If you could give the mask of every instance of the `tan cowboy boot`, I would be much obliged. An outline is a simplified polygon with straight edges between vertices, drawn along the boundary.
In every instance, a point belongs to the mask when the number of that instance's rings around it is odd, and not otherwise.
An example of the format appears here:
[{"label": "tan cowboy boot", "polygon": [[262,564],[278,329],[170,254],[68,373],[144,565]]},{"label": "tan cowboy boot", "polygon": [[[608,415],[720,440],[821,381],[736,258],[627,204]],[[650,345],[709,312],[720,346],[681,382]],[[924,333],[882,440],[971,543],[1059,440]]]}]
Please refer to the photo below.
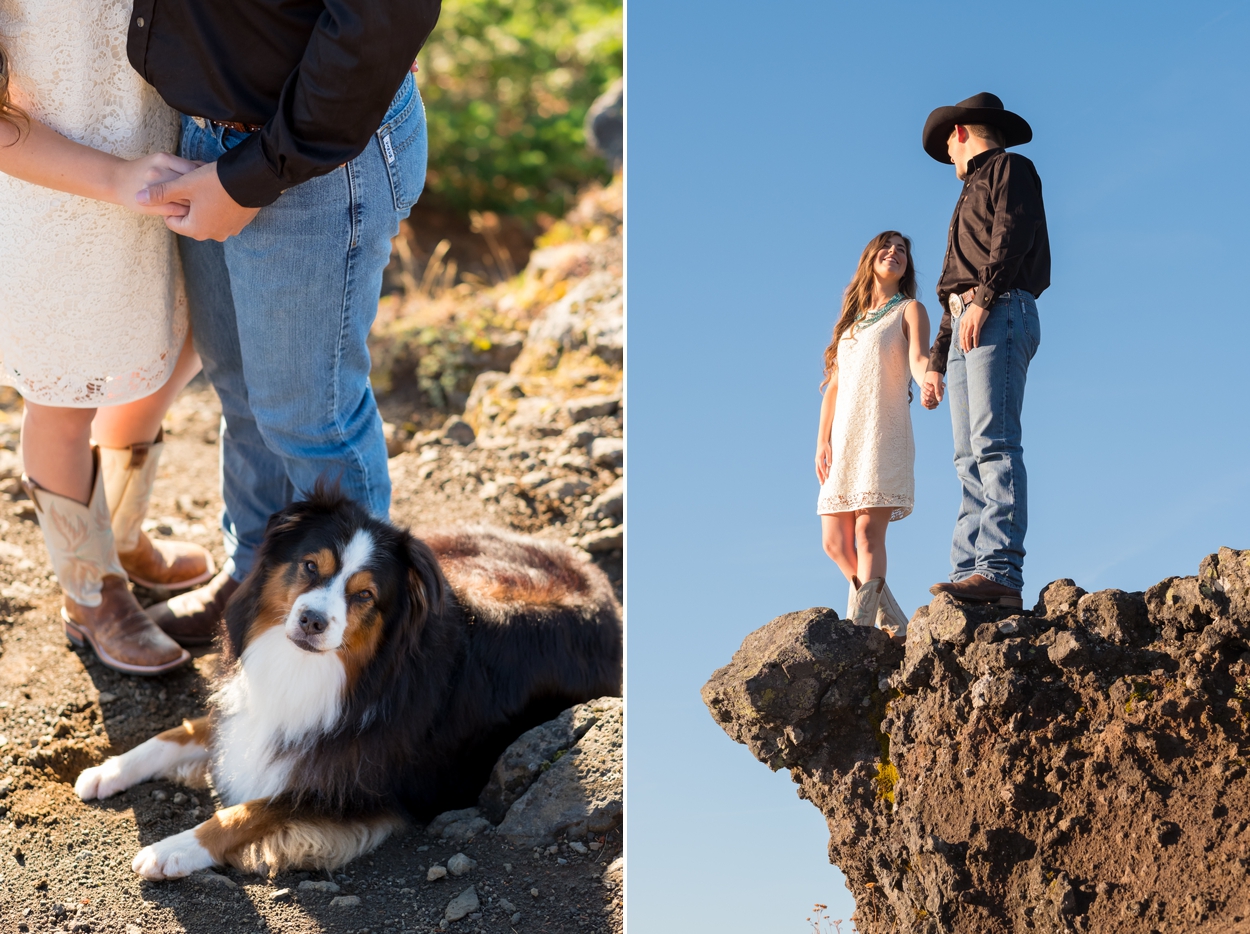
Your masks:
[{"label": "tan cowboy boot", "polygon": [[219,631],[226,604],[240,585],[226,571],[222,571],[203,587],[181,594],[147,609],[148,616],[166,633],[182,645],[197,646],[211,643]]},{"label": "tan cowboy boot", "polygon": [[163,428],[154,442],[133,445],[127,448],[99,448],[104,487],[112,519],[112,529],[121,564],[132,581],[150,589],[183,589],[197,586],[211,579],[215,572],[215,564],[208,550],[191,543],[167,541],[152,542],[141,528],[147,512],[163,446]]},{"label": "tan cowboy boot", "polygon": [[152,675],[175,669],[188,661],[191,656],[150,621],[129,590],[125,573],[117,557],[97,451],[93,449],[95,478],[89,505],[46,491],[23,474],[22,483],[34,506],[50,558],[64,594],[62,614],[66,635],[77,646],[89,644],[107,667],[129,674]]},{"label": "tan cowboy boot", "polygon": [[873,578],[859,587],[853,599],[853,606],[849,608],[848,620],[856,625],[873,627],[877,618],[884,582],[883,578]]},{"label": "tan cowboy boot", "polygon": [[876,622],[876,626],[890,635],[893,640],[900,643],[905,641],[909,620],[895,599],[887,583],[883,582],[881,597]]}]

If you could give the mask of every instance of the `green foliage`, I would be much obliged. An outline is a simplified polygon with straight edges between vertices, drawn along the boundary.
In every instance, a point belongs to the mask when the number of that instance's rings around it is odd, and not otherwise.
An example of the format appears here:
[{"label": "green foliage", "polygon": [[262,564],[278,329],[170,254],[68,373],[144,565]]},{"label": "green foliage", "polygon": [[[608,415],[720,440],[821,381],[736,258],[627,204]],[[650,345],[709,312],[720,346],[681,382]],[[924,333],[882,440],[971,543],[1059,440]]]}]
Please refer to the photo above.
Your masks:
[{"label": "green foliage", "polygon": [[426,186],[436,199],[459,211],[489,210],[531,218],[542,212],[559,217],[572,205],[577,189],[592,179],[609,180],[604,161],[586,150],[582,123],[591,104],[622,72],[622,0],[445,0],[438,26],[419,58],[421,86],[428,117],[431,162]]}]

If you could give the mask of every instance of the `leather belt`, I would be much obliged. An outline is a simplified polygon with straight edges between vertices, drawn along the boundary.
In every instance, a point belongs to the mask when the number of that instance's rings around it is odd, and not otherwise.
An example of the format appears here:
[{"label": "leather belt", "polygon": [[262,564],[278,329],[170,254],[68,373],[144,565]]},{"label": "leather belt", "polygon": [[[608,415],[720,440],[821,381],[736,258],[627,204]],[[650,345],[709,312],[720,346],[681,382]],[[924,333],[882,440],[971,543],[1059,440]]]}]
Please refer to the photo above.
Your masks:
[{"label": "leather belt", "polygon": [[252,133],[257,132],[263,129],[263,125],[246,124],[241,122],[214,120],[196,116],[191,118],[201,130],[210,124],[214,126],[233,130],[242,133]]}]

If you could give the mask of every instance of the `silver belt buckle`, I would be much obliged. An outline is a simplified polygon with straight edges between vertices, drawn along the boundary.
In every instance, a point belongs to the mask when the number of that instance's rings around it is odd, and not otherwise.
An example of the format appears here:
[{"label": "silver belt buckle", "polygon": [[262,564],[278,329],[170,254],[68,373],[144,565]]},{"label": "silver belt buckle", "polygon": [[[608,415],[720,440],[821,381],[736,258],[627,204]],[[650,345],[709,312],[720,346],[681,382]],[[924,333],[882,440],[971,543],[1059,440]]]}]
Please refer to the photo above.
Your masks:
[{"label": "silver belt buckle", "polygon": [[951,312],[952,316],[956,319],[960,318],[966,307],[961,294],[953,293],[948,296],[948,306]]}]

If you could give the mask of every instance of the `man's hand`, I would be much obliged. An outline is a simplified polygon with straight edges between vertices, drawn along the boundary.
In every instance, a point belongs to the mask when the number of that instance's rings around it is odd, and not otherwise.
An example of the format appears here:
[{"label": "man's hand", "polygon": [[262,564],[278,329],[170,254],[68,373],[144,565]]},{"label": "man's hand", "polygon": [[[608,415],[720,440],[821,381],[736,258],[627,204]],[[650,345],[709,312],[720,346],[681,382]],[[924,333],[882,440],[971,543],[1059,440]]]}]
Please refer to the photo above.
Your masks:
[{"label": "man's hand", "polygon": [[142,204],[136,200],[137,193],[151,185],[174,180],[200,167],[203,163],[183,159],[170,153],[159,152],[133,160],[118,160],[110,184],[113,202],[138,213],[171,216],[184,216],[188,209],[185,204],[173,203],[160,203]]},{"label": "man's hand", "polygon": [[166,224],[173,232],[199,240],[222,241],[241,232],[261,209],[242,207],[227,194],[218,179],[216,163],[212,162],[173,180],[150,185],[138,193],[137,200],[145,206],[172,203],[185,205],[188,209],[185,216],[166,216]]},{"label": "man's hand", "polygon": [[925,374],[924,381],[921,387],[921,400],[924,407],[931,410],[937,408],[944,396],[944,383],[942,374],[935,371],[930,371]]},{"label": "man's hand", "polygon": [[979,338],[981,329],[988,316],[988,310],[976,304],[972,304],[967,306],[959,321],[960,333],[960,346],[964,353],[979,346]]}]

